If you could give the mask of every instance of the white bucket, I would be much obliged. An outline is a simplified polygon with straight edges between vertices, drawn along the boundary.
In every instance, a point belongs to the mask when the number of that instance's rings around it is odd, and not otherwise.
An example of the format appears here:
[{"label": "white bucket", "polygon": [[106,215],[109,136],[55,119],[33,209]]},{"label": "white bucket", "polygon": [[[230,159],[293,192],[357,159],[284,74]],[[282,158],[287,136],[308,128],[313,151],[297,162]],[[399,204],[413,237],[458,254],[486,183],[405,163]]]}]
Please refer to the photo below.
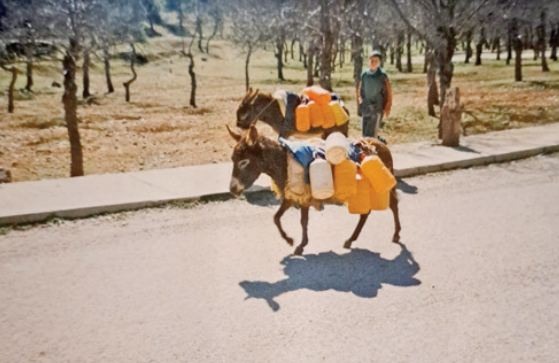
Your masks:
[{"label": "white bucket", "polygon": [[288,152],[287,165],[287,171],[288,177],[286,186],[289,191],[297,195],[302,195],[306,192],[305,175],[305,170],[303,166]]},{"label": "white bucket", "polygon": [[311,191],[313,198],[321,200],[331,198],[335,193],[333,180],[332,168],[328,161],[318,158],[311,163],[309,169],[310,177]]},{"label": "white bucket", "polygon": [[337,165],[347,159],[349,148],[349,143],[346,137],[340,132],[333,132],[326,138],[325,143],[325,152],[326,158],[332,165]]}]

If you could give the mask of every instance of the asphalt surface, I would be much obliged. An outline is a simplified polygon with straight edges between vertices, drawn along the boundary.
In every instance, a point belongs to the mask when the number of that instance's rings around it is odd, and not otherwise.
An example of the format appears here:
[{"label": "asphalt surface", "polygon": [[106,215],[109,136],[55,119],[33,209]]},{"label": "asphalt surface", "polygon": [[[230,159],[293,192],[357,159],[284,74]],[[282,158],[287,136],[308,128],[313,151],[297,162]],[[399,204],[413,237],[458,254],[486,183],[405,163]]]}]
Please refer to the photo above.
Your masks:
[{"label": "asphalt surface", "polygon": [[[350,252],[342,248],[343,241],[350,235],[358,219],[341,207],[329,206],[322,212],[311,211],[309,228],[310,242],[302,258],[289,255],[293,250],[279,236],[271,219],[278,205],[267,194],[244,200],[152,209],[36,226],[19,230],[4,230],[0,238],[0,362],[386,362],[556,362],[559,348],[559,153],[516,162],[407,179],[400,186],[402,246],[389,242],[394,228],[389,211],[373,214]],[[284,216],[286,231],[300,240],[299,214],[294,209]]]}]

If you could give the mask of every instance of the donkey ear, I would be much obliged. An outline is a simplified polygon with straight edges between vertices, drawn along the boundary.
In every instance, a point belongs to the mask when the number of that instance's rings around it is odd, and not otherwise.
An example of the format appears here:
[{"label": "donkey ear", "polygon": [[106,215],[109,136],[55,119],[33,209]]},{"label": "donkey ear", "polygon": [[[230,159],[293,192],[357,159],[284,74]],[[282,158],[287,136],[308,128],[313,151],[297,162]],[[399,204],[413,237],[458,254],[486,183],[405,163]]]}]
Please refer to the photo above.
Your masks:
[{"label": "donkey ear", "polygon": [[247,134],[247,143],[249,146],[253,146],[257,144],[258,137],[258,133],[257,128],[253,125],[251,125]]},{"label": "donkey ear", "polygon": [[246,103],[247,104],[251,104],[255,99],[258,95],[259,94],[259,90],[258,89],[255,91],[247,98]]},{"label": "donkey ear", "polygon": [[226,127],[229,133],[234,140],[238,142],[241,140],[241,134],[237,133],[230,128],[229,125],[226,125]]}]

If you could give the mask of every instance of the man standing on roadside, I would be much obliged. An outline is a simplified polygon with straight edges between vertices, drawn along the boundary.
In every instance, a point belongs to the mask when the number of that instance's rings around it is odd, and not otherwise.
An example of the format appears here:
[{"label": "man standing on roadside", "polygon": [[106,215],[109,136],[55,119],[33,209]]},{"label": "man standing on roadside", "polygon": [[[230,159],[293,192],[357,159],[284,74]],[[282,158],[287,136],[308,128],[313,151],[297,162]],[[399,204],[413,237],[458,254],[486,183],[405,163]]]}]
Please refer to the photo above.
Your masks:
[{"label": "man standing on roadside", "polygon": [[382,58],[382,54],[378,51],[372,51],[369,56],[369,69],[363,72],[360,80],[356,88],[356,98],[358,101],[358,112],[362,119],[362,135],[365,137],[377,137],[379,128],[383,118],[389,116],[392,104],[392,91],[390,82],[387,75],[380,66]]}]

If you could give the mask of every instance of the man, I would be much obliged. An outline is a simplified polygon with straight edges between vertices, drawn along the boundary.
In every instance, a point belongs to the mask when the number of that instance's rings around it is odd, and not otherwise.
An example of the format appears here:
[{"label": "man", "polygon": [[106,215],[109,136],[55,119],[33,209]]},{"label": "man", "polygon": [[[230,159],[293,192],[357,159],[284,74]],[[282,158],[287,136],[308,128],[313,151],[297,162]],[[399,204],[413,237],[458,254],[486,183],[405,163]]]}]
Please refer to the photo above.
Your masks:
[{"label": "man", "polygon": [[362,117],[362,135],[365,137],[377,137],[379,128],[382,121],[383,117],[389,117],[392,104],[392,91],[390,82],[387,75],[380,67],[382,55],[379,51],[371,51],[369,58],[369,69],[363,72],[361,78],[356,87],[356,98],[358,101],[358,112]]}]

